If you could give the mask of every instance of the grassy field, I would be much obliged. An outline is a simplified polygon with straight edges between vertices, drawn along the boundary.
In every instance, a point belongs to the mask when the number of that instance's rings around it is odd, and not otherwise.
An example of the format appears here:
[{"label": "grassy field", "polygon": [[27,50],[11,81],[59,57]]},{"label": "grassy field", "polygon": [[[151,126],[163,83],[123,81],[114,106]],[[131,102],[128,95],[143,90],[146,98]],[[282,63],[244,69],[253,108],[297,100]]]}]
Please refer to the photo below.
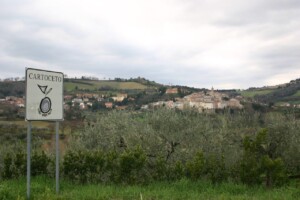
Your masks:
[{"label": "grassy field", "polygon": [[[31,186],[31,195],[32,199],[41,199],[45,200],[58,199],[62,200],[66,199],[79,200],[87,199],[91,200],[96,199],[154,199],[222,199],[273,199],[283,200],[282,199],[290,200],[300,199],[300,188],[299,183],[294,182],[294,183],[284,187],[279,188],[267,189],[263,187],[250,187],[243,185],[231,183],[226,183],[215,185],[204,181],[192,182],[185,179],[171,183],[161,182],[143,186],[110,185],[79,185],[64,181],[60,182],[60,195],[55,194],[55,180],[43,177],[37,177],[32,179]],[[26,180],[25,177],[19,180],[0,181],[0,199],[26,199]]]},{"label": "grassy field", "polygon": [[250,97],[252,98],[256,95],[261,95],[268,94],[273,92],[275,91],[271,89],[267,89],[265,90],[247,90],[241,91],[241,95],[245,97]]},{"label": "grassy field", "polygon": [[299,90],[292,96],[296,97],[300,97],[300,90]]},{"label": "grassy field", "polygon": [[[7,124],[11,125],[26,126],[27,128],[27,122],[24,120],[19,120],[17,121],[0,121],[0,124]],[[33,121],[32,123],[32,127],[35,128],[43,128],[48,127],[50,123],[45,121]]]},{"label": "grassy field", "polygon": [[110,88],[118,90],[133,89],[145,89],[148,87],[144,85],[139,83],[133,82],[127,82],[107,81],[96,81],[82,80],[74,81],[70,80],[69,82],[65,82],[64,85],[65,89],[68,91],[74,91],[77,85],[78,89],[81,89],[97,90],[100,88]]}]

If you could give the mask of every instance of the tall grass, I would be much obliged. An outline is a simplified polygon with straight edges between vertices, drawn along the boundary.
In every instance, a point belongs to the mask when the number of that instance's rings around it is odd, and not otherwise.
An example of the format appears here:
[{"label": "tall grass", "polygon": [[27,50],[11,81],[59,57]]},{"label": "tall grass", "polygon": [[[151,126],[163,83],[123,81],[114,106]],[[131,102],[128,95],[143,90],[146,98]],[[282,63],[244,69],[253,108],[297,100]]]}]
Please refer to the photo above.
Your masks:
[{"label": "tall grass", "polygon": [[[273,199],[280,199],[292,200],[300,198],[300,184],[295,182],[289,185],[280,188],[266,189],[262,186],[250,187],[243,185],[229,182],[215,185],[207,181],[199,181],[195,182],[185,179],[174,182],[157,182],[146,185],[135,185],[131,186],[123,185],[98,185],[83,185],[73,184],[64,180],[60,182],[60,191],[59,195],[55,195],[55,180],[40,176],[32,179],[31,190],[31,195],[32,199],[40,199],[47,200],[58,199],[62,200],[67,199],[77,200],[96,199],[164,199]],[[20,179],[0,182],[0,200],[9,199],[26,199],[26,180],[25,177]]]}]

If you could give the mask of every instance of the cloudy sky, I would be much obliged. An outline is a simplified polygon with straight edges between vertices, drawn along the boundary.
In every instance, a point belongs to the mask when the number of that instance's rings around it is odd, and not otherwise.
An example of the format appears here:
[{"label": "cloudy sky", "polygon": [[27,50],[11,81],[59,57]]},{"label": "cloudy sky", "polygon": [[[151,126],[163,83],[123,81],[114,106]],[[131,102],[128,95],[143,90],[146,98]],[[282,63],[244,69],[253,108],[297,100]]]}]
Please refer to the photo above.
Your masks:
[{"label": "cloudy sky", "polygon": [[0,78],[25,76],[25,67],[45,69],[55,71],[60,71],[72,77],[91,76],[108,79],[117,77],[128,78],[141,76],[160,83],[177,85],[186,85],[195,87],[236,88],[280,84],[300,77],[300,0],[294,0],[178,0],[67,0],[0,0]]}]

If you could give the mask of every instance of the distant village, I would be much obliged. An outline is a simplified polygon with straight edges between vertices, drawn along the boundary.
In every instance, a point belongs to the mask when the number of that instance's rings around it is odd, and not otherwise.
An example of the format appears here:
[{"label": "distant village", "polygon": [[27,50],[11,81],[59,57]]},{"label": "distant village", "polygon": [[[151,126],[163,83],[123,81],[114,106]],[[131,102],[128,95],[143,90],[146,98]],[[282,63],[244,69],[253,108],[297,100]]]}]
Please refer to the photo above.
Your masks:
[{"label": "distant village", "polygon": [[[235,98],[229,98],[229,96],[223,93],[217,92],[212,88],[211,91],[206,92],[206,91],[199,92],[195,93],[193,93],[182,98],[176,98],[175,101],[162,101],[151,103],[152,104],[142,106],[142,109],[147,109],[161,107],[172,108],[170,109],[175,108],[180,110],[189,109],[194,109],[198,111],[199,112],[211,112],[217,109],[231,108],[236,109],[242,109],[244,105],[241,105],[240,101],[243,97],[239,96]],[[176,88],[166,89],[166,94],[173,94],[178,93],[178,89]]]},{"label": "distant village", "polygon": [[[182,98],[177,97],[172,100],[166,101],[162,101],[152,102],[148,104],[140,106],[142,110],[155,109],[164,107],[166,108],[183,110],[187,109],[191,109],[195,110],[199,112],[213,112],[217,109],[231,108],[234,109],[242,109],[243,105],[240,103],[245,99],[241,96],[237,96],[231,99],[227,94],[216,91],[212,88],[211,90],[207,91],[196,92],[185,96]],[[121,105],[119,104],[125,100],[129,101],[134,102],[134,98],[130,97],[125,93],[119,93],[114,96],[109,96],[101,95],[93,93],[80,93],[73,95],[64,95],[64,110],[68,111],[74,107],[76,107],[80,110],[87,110],[93,107],[93,105],[97,103],[101,103],[106,109],[114,109],[123,110],[127,108],[127,105]],[[17,109],[17,113],[18,117],[25,117],[25,97],[6,96],[8,97],[0,99],[0,104],[5,105],[13,106]],[[179,89],[175,87],[171,87],[166,89],[165,93],[170,95],[179,93]],[[290,103],[284,103],[279,106],[286,107],[291,107]],[[4,112],[0,107],[0,114]],[[297,107],[300,107],[298,104]]]}]

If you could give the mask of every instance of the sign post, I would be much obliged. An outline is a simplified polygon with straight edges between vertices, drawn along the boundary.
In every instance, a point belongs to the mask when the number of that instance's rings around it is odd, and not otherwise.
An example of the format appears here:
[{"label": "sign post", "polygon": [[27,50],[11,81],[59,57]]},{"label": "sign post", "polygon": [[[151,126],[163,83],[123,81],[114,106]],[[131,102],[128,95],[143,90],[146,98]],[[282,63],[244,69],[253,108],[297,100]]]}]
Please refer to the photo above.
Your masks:
[{"label": "sign post", "polygon": [[56,121],[56,192],[58,195],[59,191],[59,123],[60,122]]},{"label": "sign post", "polygon": [[30,196],[30,182],[31,168],[30,164],[31,164],[30,160],[31,156],[31,123],[29,120],[28,124],[27,137],[27,197],[29,200]]},{"label": "sign post", "polygon": [[59,121],[63,121],[63,80],[64,76],[63,73],[30,68],[26,68],[26,119],[28,122],[27,147],[27,198],[30,199],[30,162],[31,140],[31,121],[56,121],[56,192],[59,193]]}]

